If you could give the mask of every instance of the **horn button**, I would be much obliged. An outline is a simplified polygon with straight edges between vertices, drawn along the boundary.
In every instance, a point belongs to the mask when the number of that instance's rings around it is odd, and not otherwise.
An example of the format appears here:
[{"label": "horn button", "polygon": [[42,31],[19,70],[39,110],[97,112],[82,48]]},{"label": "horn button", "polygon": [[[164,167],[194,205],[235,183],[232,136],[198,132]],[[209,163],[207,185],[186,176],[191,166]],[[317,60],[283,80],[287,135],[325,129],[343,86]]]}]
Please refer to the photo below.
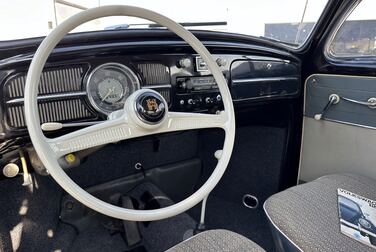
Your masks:
[{"label": "horn button", "polygon": [[152,125],[158,124],[158,123],[162,122],[166,114],[167,105],[163,97],[159,93],[147,91],[140,94],[137,98],[135,102],[135,108],[137,116],[142,122]]}]

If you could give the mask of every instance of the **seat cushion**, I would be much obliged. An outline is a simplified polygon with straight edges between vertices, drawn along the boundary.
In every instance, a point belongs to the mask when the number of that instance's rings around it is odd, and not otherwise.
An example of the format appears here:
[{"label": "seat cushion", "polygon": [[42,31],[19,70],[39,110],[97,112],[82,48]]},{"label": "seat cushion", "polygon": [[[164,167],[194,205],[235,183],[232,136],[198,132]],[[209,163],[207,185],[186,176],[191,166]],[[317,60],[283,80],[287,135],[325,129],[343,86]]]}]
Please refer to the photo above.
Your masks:
[{"label": "seat cushion", "polygon": [[168,252],[199,252],[203,251],[208,252],[218,252],[222,251],[231,252],[239,252],[243,251],[256,252],[266,252],[255,243],[241,235],[227,230],[210,230],[198,234],[184,241],[168,250]]},{"label": "seat cushion", "polygon": [[[376,181],[366,177],[349,174],[343,174],[339,175],[330,175],[322,177],[314,181],[290,188],[272,196],[265,202],[264,209],[274,230],[274,234],[276,233],[291,245],[289,251],[293,245],[295,251],[371,251],[375,252],[375,249],[354,240],[346,236],[340,232],[339,215],[337,195],[337,189],[341,188],[374,200],[376,199]],[[278,248],[282,251],[288,251],[279,238],[274,236]]]}]

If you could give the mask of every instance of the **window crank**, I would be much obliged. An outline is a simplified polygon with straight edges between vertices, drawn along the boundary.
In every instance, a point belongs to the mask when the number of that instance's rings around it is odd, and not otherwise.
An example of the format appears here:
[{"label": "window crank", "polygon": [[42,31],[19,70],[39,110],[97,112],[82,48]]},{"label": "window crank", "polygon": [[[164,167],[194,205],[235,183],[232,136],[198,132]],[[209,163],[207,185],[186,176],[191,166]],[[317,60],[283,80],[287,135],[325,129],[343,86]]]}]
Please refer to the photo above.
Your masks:
[{"label": "window crank", "polygon": [[329,100],[328,102],[321,113],[320,114],[316,114],[314,115],[314,119],[318,121],[322,119],[330,108],[331,106],[336,104],[340,101],[340,97],[336,94],[332,94],[329,96]]}]

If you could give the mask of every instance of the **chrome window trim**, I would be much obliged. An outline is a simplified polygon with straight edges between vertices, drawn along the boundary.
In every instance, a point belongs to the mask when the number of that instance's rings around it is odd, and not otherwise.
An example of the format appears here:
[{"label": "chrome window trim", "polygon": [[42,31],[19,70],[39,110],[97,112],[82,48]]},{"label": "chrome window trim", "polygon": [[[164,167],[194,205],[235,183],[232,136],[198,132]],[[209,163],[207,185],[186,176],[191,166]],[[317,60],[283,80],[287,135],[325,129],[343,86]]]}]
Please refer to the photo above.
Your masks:
[{"label": "chrome window trim", "polygon": [[353,5],[341,18],[337,23],[334,28],[330,33],[329,38],[325,43],[324,48],[324,52],[323,52],[326,59],[333,62],[342,62],[346,60],[347,59],[362,58],[366,58],[363,56],[337,56],[333,54],[330,50],[330,47],[334,40],[338,32],[342,26],[343,24],[358,6],[362,1],[363,0],[356,0]]}]

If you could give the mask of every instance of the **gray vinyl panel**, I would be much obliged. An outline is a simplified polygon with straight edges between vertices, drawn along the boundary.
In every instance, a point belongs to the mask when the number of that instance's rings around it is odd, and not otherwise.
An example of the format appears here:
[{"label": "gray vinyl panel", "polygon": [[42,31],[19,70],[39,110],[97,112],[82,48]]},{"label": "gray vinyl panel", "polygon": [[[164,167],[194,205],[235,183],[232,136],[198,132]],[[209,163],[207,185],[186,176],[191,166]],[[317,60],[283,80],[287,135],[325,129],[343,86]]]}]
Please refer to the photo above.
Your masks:
[{"label": "gray vinyl panel", "polygon": [[[312,75],[307,79],[306,86],[306,93],[305,116],[313,118],[315,114],[320,113],[328,102],[329,96],[332,94],[336,94],[340,96],[360,101],[366,102],[369,98],[376,97],[376,78],[372,77],[342,76],[336,75]],[[376,127],[376,109],[372,109],[367,106],[352,103],[341,99],[339,103],[331,107],[325,116],[325,119],[343,122],[350,124],[355,124],[370,127]]]},{"label": "gray vinyl panel", "polygon": [[311,181],[324,175],[336,173],[351,173],[363,175],[376,179],[376,130],[371,128],[376,126],[376,109],[372,109],[366,106],[354,104],[341,100],[338,104],[333,106],[328,112],[324,120],[317,121],[313,119],[314,115],[321,112],[328,101],[329,95],[333,93],[353,99],[357,100],[366,101],[372,97],[376,97],[376,78],[368,77],[345,76],[333,75],[313,75],[307,79],[306,83],[305,108],[300,166],[299,179],[305,181]]},{"label": "gray vinyl panel", "polygon": [[325,175],[340,173],[351,173],[370,177],[376,180],[376,131],[365,128],[328,121],[317,121],[311,118],[304,117],[304,127],[302,148],[299,179],[305,181],[311,181]]}]

